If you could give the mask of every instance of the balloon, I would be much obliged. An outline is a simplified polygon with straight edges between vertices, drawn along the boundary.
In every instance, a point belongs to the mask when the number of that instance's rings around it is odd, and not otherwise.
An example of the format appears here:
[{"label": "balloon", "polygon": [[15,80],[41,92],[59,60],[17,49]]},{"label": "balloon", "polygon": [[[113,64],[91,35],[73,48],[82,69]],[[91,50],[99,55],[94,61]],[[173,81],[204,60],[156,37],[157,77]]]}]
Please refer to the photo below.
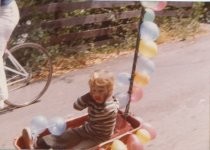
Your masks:
[{"label": "balloon", "polygon": [[117,84],[120,86],[129,85],[130,83],[130,74],[123,72],[121,74],[120,72],[117,76]]},{"label": "balloon", "polygon": [[155,42],[146,40],[142,40],[140,41],[139,50],[140,52],[144,57],[151,58],[157,55],[157,46]]},{"label": "balloon", "polygon": [[40,115],[41,116],[36,116],[32,118],[30,125],[30,127],[32,134],[36,136],[45,130],[47,127],[48,122],[46,118],[45,117]]},{"label": "balloon", "polygon": [[49,121],[48,126],[48,130],[49,130],[51,134],[58,136],[62,134],[66,129],[66,123],[64,119],[59,117],[55,117],[50,120]]},{"label": "balloon", "polygon": [[155,18],[155,14],[153,10],[148,8],[146,8],[145,11],[144,18],[143,16],[143,21],[149,21],[153,22]]},{"label": "balloon", "polygon": [[147,40],[151,40],[154,41],[158,38],[160,33],[159,28],[156,24],[150,21],[145,21],[141,24],[140,29],[141,39]]},{"label": "balloon", "polygon": [[134,82],[136,85],[145,86],[149,83],[150,78],[146,73],[142,72],[143,73],[136,73],[138,72],[135,73]]},{"label": "balloon", "polygon": [[128,150],[143,150],[144,149],[142,143],[141,142],[135,134],[130,134],[127,139],[126,143]]},{"label": "balloon", "polygon": [[160,11],[166,7],[167,6],[167,2],[165,1],[144,1],[140,3],[142,4],[142,5],[147,8],[150,8],[156,11]]},{"label": "balloon", "polygon": [[117,139],[115,140],[114,140],[111,146],[111,150],[127,150],[127,148],[125,144],[121,141]]},{"label": "balloon", "polygon": [[159,1],[157,5],[155,6],[157,7],[154,7],[155,12],[156,11],[160,11],[164,9],[167,5],[167,1]]},{"label": "balloon", "polygon": [[131,101],[133,102],[137,102],[138,101],[141,99],[142,99],[143,95],[143,91],[141,87],[135,86],[133,86],[131,97]]},{"label": "balloon", "polygon": [[154,8],[158,5],[158,1],[142,1],[141,4],[145,7],[150,8]]},{"label": "balloon", "polygon": [[145,122],[142,124],[142,128],[147,130],[150,134],[151,135],[151,139],[155,139],[157,135],[157,133],[153,126],[150,124]]},{"label": "balloon", "polygon": [[137,63],[137,67],[138,71],[143,72],[141,73],[145,73],[149,75],[150,75],[154,72],[155,68],[155,66],[154,62],[147,58],[143,56],[139,56],[138,62]]},{"label": "balloon", "polygon": [[120,106],[120,110],[122,108],[125,108],[128,103],[129,99],[129,94],[127,93],[118,93],[114,95],[119,102]]},{"label": "balloon", "polygon": [[151,139],[151,136],[149,132],[145,129],[141,129],[137,130],[136,134],[140,141],[144,144],[148,143]]}]

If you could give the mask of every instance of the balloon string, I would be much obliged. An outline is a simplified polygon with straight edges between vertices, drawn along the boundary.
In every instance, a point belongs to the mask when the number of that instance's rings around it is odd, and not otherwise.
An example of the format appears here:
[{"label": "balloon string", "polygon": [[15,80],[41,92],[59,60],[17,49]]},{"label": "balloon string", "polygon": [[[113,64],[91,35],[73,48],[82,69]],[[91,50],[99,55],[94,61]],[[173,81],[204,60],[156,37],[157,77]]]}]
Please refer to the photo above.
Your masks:
[{"label": "balloon string", "polygon": [[138,57],[139,47],[141,35],[140,32],[140,28],[143,21],[143,16],[145,12],[144,7],[142,7],[141,10],[140,18],[138,26],[138,32],[137,37],[135,50],[134,54],[133,63],[131,74],[130,83],[128,91],[129,96],[129,100],[126,106],[126,108],[124,113],[125,119],[128,116],[130,105],[132,92],[134,79],[135,75],[136,65]]}]

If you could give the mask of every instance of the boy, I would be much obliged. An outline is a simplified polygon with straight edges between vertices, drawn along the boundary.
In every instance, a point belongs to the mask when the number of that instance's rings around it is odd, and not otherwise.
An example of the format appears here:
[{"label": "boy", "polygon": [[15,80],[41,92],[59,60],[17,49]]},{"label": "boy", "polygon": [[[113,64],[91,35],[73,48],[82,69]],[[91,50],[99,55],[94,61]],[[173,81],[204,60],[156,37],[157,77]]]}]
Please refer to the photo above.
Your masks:
[{"label": "boy", "polygon": [[67,149],[73,149],[77,150],[82,149],[88,149],[97,145],[100,143],[110,139],[114,131],[119,104],[116,100],[112,98],[112,96],[114,85],[114,79],[113,74],[109,72],[104,70],[98,70],[93,73],[90,78],[89,81],[90,92],[78,98],[74,104],[74,108],[78,110],[82,110],[86,108],[88,109],[88,119],[86,123],[79,127],[71,129],[69,129],[64,133],[60,136],[48,135],[44,137],[37,140],[37,148],[44,148]]}]

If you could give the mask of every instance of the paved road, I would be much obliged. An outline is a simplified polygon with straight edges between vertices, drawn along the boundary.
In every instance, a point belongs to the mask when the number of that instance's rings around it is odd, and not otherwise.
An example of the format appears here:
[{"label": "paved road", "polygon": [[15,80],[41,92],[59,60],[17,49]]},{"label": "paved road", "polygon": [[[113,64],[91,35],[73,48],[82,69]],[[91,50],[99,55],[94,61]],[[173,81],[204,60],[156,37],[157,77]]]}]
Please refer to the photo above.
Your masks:
[{"label": "paved road", "polygon": [[[142,117],[145,121],[149,122],[157,129],[158,135],[156,139],[145,146],[147,150],[209,150],[209,115],[210,81],[210,33],[209,33],[192,40],[177,42],[166,43],[159,46],[159,55],[153,59],[156,65],[156,70],[151,79],[150,83],[144,90],[144,97],[140,102],[131,104],[131,112]],[[49,118],[55,116],[68,117],[72,115],[76,116],[85,113],[83,112],[77,112],[72,109],[72,103],[78,96],[86,92],[88,88],[87,82],[89,74],[96,69],[102,68],[113,71],[114,73],[123,72],[130,72],[133,55],[127,55],[102,63],[104,64],[97,65],[69,73],[54,79],[48,91],[42,98],[41,102],[0,115],[0,149],[12,149],[13,147],[12,143],[14,138],[20,134],[22,128],[29,125],[32,117],[39,115],[43,115]]]}]

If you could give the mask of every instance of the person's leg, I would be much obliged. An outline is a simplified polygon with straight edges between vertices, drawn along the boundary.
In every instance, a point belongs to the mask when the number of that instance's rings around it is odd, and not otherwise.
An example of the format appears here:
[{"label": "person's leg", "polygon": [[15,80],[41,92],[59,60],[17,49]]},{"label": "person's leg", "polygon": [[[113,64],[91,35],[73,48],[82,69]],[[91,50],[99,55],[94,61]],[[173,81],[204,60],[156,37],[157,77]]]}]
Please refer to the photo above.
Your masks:
[{"label": "person's leg", "polygon": [[51,148],[44,140],[43,138],[38,138],[35,144],[35,148],[38,149],[47,149]]},{"label": "person's leg", "polygon": [[[7,30],[5,26],[6,26],[8,25],[4,23],[4,18],[3,20],[0,16],[0,23],[1,21],[0,26],[0,108],[1,110],[4,106],[4,100],[8,99],[8,92],[6,80],[6,77],[4,69],[3,55],[7,44],[7,38],[8,38],[6,34]],[[0,12],[1,14],[1,10]]]},{"label": "person's leg", "polygon": [[23,142],[25,149],[33,149],[33,140],[30,128],[27,127],[23,129],[22,132],[22,136]]},{"label": "person's leg", "polygon": [[6,81],[6,77],[4,69],[3,59],[3,55],[6,48],[7,43],[13,31],[19,20],[19,11],[15,1],[12,1],[8,6],[0,7],[0,45],[0,109],[4,107],[4,100],[8,99],[8,90]]},{"label": "person's leg", "polygon": [[36,144],[38,149],[42,148],[46,148],[63,149],[71,149],[71,147],[77,144],[81,141],[81,137],[75,132],[71,129],[69,129],[61,135],[60,136],[48,135],[38,139]]}]

